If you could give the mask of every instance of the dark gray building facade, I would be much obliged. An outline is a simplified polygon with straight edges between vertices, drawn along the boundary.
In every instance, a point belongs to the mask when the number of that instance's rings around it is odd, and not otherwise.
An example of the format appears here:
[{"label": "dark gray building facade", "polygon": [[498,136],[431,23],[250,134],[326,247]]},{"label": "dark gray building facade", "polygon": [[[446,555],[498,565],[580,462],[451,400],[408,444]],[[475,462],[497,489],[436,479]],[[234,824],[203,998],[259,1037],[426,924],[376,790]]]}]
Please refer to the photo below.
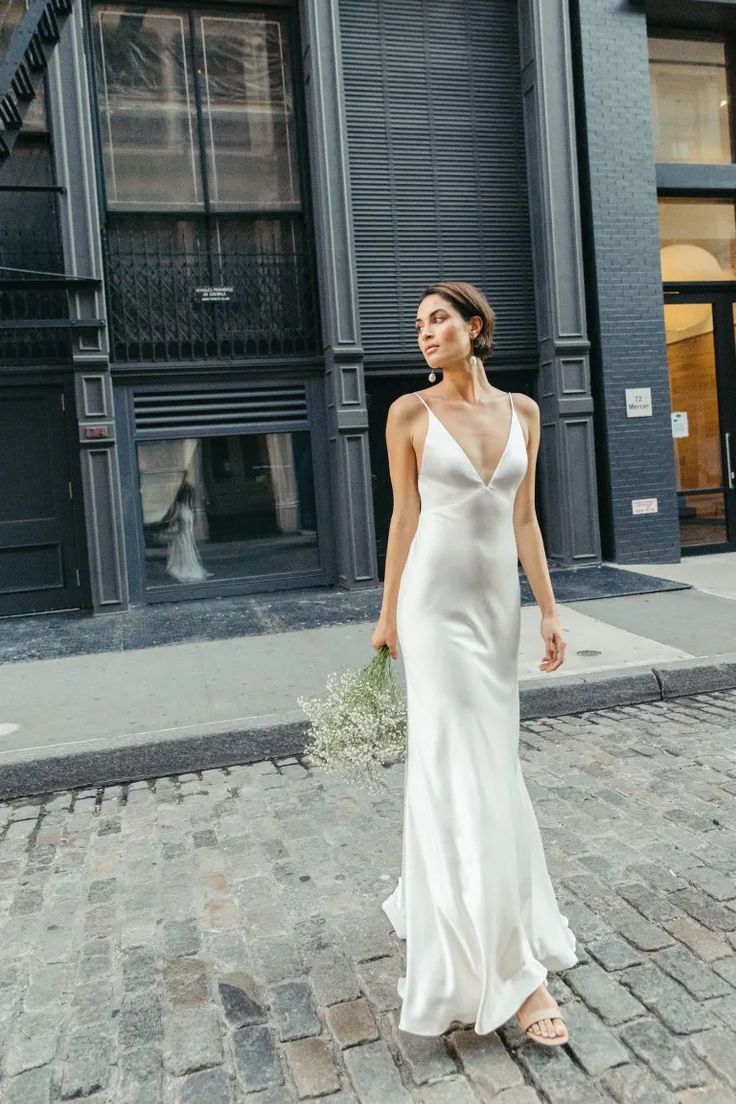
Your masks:
[{"label": "dark gray building facade", "polygon": [[364,587],[380,582],[391,503],[383,433],[392,398],[426,381],[412,321],[421,289],[438,278],[467,278],[485,289],[498,314],[497,343],[487,370],[495,385],[535,396],[542,413],[538,511],[551,564],[571,568],[613,562],[673,562],[685,551],[736,548],[733,268],[729,268],[736,176],[729,136],[733,5],[689,0],[665,8],[615,0],[301,0],[290,3],[95,3],[85,0],[25,0],[9,7],[0,35],[0,267],[0,616],[62,609],[119,610],[135,604],[310,586]]}]

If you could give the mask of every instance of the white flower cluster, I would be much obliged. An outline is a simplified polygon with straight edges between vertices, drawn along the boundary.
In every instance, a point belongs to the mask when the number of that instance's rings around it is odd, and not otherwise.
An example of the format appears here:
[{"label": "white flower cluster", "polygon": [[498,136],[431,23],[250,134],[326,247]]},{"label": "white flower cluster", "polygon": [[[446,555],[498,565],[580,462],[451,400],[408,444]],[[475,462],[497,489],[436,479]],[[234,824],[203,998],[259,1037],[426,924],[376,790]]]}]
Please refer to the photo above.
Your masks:
[{"label": "white flower cluster", "polygon": [[353,670],[343,673],[334,672],[327,677],[325,697],[309,699],[301,697],[296,700],[309,719],[312,743],[304,750],[329,772],[341,775],[346,780],[372,791],[378,790],[383,765],[404,757],[406,753],[407,729],[406,705],[394,676],[387,646],[383,646],[369,663],[359,670]]}]

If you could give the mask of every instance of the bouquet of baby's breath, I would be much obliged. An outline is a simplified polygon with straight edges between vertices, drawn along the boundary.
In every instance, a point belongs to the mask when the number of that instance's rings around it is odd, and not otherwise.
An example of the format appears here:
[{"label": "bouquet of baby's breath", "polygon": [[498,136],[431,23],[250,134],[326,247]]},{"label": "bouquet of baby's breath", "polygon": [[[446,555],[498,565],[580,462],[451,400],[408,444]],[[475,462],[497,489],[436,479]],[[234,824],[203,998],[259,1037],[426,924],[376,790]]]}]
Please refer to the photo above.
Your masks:
[{"label": "bouquet of baby's breath", "polygon": [[330,773],[339,774],[346,780],[373,791],[378,789],[382,765],[404,757],[406,750],[407,726],[406,706],[392,668],[392,663],[388,646],[384,644],[363,668],[342,673],[334,672],[327,677],[326,694],[323,698],[297,698],[298,703],[308,716],[313,740],[304,750]]}]

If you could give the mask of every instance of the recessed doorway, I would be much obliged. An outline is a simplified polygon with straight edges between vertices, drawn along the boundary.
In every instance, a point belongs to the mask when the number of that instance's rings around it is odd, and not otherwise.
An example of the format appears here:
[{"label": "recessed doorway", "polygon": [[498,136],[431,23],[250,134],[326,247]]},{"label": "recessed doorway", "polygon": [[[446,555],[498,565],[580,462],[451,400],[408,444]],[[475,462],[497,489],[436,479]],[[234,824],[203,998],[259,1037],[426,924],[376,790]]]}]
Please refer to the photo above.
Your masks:
[{"label": "recessed doorway", "polygon": [[691,287],[669,285],[665,291],[665,323],[671,399],[672,425],[682,555],[736,549],[736,289],[730,284],[726,287],[695,290]]}]

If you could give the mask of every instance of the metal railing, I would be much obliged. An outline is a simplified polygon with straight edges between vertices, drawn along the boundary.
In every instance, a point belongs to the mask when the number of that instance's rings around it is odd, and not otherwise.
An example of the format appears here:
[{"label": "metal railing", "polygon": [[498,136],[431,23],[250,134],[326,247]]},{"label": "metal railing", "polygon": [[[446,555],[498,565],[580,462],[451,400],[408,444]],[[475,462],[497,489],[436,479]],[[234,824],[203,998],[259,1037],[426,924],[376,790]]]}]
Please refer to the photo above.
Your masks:
[{"label": "metal railing", "polygon": [[106,262],[110,341],[113,361],[126,363],[183,362],[201,359],[247,360],[252,357],[307,354],[316,350],[318,337],[315,289],[310,255],[301,252],[227,251],[218,252],[195,245],[187,251],[176,250],[176,242],[164,235],[153,235],[144,246],[139,237],[114,231],[107,236]]}]

